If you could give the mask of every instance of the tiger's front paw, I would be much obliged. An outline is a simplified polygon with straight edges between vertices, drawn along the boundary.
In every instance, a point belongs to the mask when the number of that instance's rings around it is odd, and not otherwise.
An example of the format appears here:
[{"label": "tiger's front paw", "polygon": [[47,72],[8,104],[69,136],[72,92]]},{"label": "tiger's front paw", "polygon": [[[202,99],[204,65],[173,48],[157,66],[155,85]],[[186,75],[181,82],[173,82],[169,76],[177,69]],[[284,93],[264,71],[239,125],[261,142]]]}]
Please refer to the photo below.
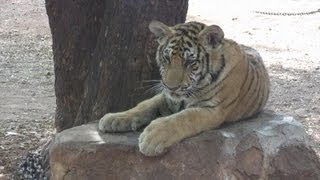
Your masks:
[{"label": "tiger's front paw", "polygon": [[137,117],[129,113],[122,112],[120,113],[109,113],[104,116],[100,119],[98,127],[101,132],[115,132],[134,131],[136,130],[143,125],[139,120],[139,117]]},{"label": "tiger's front paw", "polygon": [[167,148],[179,141],[181,140],[174,131],[174,128],[169,125],[166,121],[160,121],[156,120],[151,123],[151,124],[147,126],[139,138],[139,148],[142,153],[147,156],[154,156],[159,155],[165,152]]}]

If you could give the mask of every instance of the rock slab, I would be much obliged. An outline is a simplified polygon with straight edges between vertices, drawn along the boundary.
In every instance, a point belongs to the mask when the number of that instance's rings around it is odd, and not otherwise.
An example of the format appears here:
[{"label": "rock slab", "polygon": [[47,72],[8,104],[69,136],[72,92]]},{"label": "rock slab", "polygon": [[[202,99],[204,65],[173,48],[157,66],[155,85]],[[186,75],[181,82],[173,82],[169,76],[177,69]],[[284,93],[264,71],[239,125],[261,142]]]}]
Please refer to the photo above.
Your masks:
[{"label": "rock slab", "polygon": [[267,179],[274,180],[296,180],[300,179],[307,180],[313,180],[320,179],[320,162],[314,151],[310,147],[307,135],[302,125],[291,117],[270,112],[265,112],[254,118],[231,124],[227,124],[218,129],[205,132],[185,140],[171,147],[167,153],[158,157],[146,157],[140,153],[137,145],[140,132],[109,134],[100,134],[97,130],[97,124],[93,123],[72,128],[58,133],[50,150],[51,179],[56,180],[100,180],[113,179],[152,180],[157,179],[162,180],[179,179],[183,180],[194,179],[229,180]]}]

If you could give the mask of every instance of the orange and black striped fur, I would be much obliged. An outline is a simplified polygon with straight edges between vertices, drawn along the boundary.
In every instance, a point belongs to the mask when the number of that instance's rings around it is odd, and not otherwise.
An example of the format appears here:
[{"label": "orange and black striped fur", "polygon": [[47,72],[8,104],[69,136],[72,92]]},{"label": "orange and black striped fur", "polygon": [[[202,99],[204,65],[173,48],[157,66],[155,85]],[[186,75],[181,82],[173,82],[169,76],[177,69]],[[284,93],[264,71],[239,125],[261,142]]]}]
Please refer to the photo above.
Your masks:
[{"label": "orange and black striped fur", "polygon": [[110,113],[101,118],[99,125],[99,130],[103,132],[120,132],[134,130],[148,124],[139,138],[139,147],[141,152],[146,155],[151,156],[161,154],[165,149],[187,137],[195,135],[203,131],[217,127],[224,122],[236,121],[251,117],[260,111],[265,105],[268,98],[270,85],[268,75],[264,65],[260,57],[253,54],[254,49],[240,45],[233,41],[224,38],[224,33],[220,27],[215,25],[209,26],[196,22],[190,22],[169,27],[162,23],[157,21],[152,21],[149,26],[150,30],[158,39],[159,45],[156,57],[162,78],[161,82],[162,92],[150,99],[143,101],[135,107],[127,111],[118,113]]}]

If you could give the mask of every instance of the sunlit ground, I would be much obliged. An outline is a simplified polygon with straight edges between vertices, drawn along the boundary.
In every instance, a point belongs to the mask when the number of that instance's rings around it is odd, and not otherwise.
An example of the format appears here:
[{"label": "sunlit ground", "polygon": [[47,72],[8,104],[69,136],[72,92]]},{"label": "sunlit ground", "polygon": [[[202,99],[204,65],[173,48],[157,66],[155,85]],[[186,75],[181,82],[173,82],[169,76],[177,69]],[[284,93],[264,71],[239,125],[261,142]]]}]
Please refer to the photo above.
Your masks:
[{"label": "sunlit ground", "polygon": [[[295,62],[303,60],[312,62],[317,61],[320,54],[320,13],[314,15],[300,16],[269,16],[253,13],[253,11],[282,12],[304,12],[316,10],[320,8],[320,1],[316,0],[242,0],[238,1],[230,0],[190,0],[188,13],[190,18],[202,19],[209,24],[214,23],[220,25],[224,30],[227,37],[237,40],[239,42],[257,47],[266,60],[266,64],[273,63],[277,61],[282,61],[283,65],[287,67],[293,67]],[[305,69],[309,69],[308,64],[301,64],[301,66],[294,68]],[[272,52],[272,58],[268,58]],[[277,57],[273,54],[279,54]]]}]

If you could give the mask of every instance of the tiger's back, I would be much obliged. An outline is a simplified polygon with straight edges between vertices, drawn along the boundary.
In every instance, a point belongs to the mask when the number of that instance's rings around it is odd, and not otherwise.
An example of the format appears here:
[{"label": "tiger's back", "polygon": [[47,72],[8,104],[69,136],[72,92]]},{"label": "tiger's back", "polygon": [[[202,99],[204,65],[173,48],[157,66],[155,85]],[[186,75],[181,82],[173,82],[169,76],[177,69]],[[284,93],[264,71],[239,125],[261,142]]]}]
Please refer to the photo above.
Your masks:
[{"label": "tiger's back", "polygon": [[[228,111],[228,115],[226,117],[226,121],[235,121],[245,119],[250,117],[256,114],[262,110],[266,104],[269,96],[270,86],[270,82],[269,78],[268,73],[260,56],[257,51],[249,47],[241,45],[236,45],[240,47],[240,51],[245,54],[242,61],[241,59],[239,64],[235,65],[233,69],[229,72],[230,80],[227,77],[224,82],[230,89],[239,88],[239,93],[235,92],[234,99],[222,104],[222,107]],[[220,93],[226,93],[225,96],[231,96],[232,93],[228,94],[228,90]]]},{"label": "tiger's back", "polygon": [[270,81],[268,73],[264,64],[261,57],[258,52],[251,48],[250,47],[242,46],[242,48],[246,54],[247,66],[247,74],[244,82],[243,80],[242,92],[238,95],[241,97],[241,101],[239,104],[243,105],[243,111],[241,106],[235,111],[237,114],[237,111],[242,112],[241,119],[248,118],[257,113],[261,111],[265,106],[267,102],[269,96],[270,86]]}]

